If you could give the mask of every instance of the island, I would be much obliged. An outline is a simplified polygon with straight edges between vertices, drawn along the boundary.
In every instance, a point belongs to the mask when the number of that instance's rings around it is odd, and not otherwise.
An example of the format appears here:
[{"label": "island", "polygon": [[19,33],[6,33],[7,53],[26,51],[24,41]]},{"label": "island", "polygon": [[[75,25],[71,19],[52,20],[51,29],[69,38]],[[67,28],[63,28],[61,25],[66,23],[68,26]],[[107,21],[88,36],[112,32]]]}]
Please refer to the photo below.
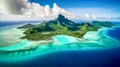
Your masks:
[{"label": "island", "polygon": [[98,31],[98,29],[100,29],[102,27],[111,27],[115,25],[110,22],[109,22],[105,21],[107,22],[93,21],[92,23],[84,22],[80,24],[81,23],[76,23],[72,21],[67,18],[66,18],[61,14],[59,15],[58,16],[58,17],[53,20],[49,21],[45,21],[41,23],[36,25],[30,24],[28,24],[18,27],[18,29],[25,29],[24,33],[25,35],[26,36],[20,38],[22,39],[26,39],[35,41],[42,40],[51,40],[52,38],[52,36],[59,35],[66,35],[75,37],[80,38],[82,38],[84,34],[85,34],[89,31]]}]

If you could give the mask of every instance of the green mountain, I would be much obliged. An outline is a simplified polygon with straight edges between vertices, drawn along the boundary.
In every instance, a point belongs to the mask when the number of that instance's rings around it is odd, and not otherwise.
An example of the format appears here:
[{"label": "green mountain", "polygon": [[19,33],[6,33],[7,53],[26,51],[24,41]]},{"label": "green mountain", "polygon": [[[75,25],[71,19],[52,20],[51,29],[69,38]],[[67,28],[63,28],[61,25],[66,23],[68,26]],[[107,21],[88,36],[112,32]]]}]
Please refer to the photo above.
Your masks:
[{"label": "green mountain", "polygon": [[16,28],[21,29],[23,29],[33,27],[36,25],[28,24],[26,24],[24,25]]},{"label": "green mountain", "polygon": [[116,26],[112,23],[107,21],[103,22],[97,21],[93,21],[92,24],[94,27],[109,27]]},{"label": "green mountain", "polygon": [[55,19],[47,22],[45,21],[40,24],[37,25],[27,24],[17,28],[21,29],[28,28],[28,30],[27,30],[23,33],[27,36],[22,37],[23,39],[26,38],[24,39],[35,40],[42,40],[51,39],[52,36],[56,35],[60,35],[60,34],[72,36],[80,38],[87,32],[90,31],[96,31],[100,28],[104,26],[109,26],[110,23],[110,26],[113,26],[112,23],[109,22],[105,23],[102,22],[102,25],[99,21],[97,24],[97,20],[95,23],[95,21],[91,23],[92,24],[86,22],[79,24],[72,21],[66,18],[62,15],[60,14],[61,15],[57,15],[59,16]]},{"label": "green mountain", "polygon": [[74,21],[69,20],[62,15],[58,15],[58,18],[54,19],[56,20],[47,21],[49,22],[44,22],[39,25],[39,27],[33,28],[41,32],[46,31],[56,31],[69,30],[76,30],[80,29],[76,27],[80,24],[77,24],[73,22]]}]

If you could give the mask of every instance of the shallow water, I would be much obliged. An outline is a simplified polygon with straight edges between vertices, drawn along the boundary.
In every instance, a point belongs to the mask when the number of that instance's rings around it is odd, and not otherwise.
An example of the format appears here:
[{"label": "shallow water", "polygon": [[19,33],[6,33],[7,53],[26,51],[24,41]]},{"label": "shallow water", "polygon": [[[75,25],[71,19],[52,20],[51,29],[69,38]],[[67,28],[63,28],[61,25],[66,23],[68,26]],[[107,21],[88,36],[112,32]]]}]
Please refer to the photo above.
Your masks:
[{"label": "shallow water", "polygon": [[[55,36],[52,38],[56,41],[53,43],[41,43],[45,45],[41,46],[40,45],[41,42],[33,42],[25,40],[23,40],[17,43],[13,44],[9,46],[4,47],[0,47],[0,50],[6,50],[9,52],[4,52],[0,53],[0,66],[3,67],[18,67],[18,65],[21,67],[25,67],[27,66],[32,67],[30,66],[37,67],[39,66],[44,67],[92,67],[105,67],[109,66],[114,67],[120,66],[120,55],[119,38],[120,40],[119,33],[120,32],[119,28],[110,29],[108,30],[108,28],[102,28],[104,29],[100,29],[98,34],[99,38],[97,39],[90,39],[89,37],[87,41],[81,40],[76,39],[76,38],[64,35],[61,35]],[[1,29],[2,34],[6,29],[7,31],[9,27],[7,28],[3,28]],[[2,40],[1,38],[0,42]],[[6,32],[9,33],[8,31]],[[21,33],[20,31],[19,34]],[[108,31],[106,31],[107,29]],[[113,32],[114,30],[114,34]],[[95,36],[97,36],[96,34]],[[90,33],[91,35],[91,32]],[[94,32],[93,33],[94,35]]]}]

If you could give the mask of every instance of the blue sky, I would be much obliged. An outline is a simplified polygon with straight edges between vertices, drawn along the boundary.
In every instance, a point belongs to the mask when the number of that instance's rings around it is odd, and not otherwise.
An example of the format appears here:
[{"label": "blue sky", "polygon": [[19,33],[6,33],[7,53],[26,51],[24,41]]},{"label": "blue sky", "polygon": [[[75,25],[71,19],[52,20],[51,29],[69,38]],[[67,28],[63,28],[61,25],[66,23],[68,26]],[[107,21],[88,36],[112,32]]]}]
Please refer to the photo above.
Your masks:
[{"label": "blue sky", "polygon": [[42,5],[44,5],[49,4],[52,8],[52,4],[55,3],[57,3],[59,6],[72,12],[76,14],[82,15],[87,13],[90,14],[105,17],[119,17],[120,15],[120,0],[30,0],[30,2],[34,2],[39,3]]},{"label": "blue sky", "polygon": [[108,8],[112,7],[115,7],[116,8],[120,6],[120,0],[29,0],[30,2],[34,2],[39,3],[43,5],[44,5],[48,4],[52,6],[52,3],[56,3],[62,7],[68,8],[73,7],[110,7]]},{"label": "blue sky", "polygon": [[[104,19],[107,21],[111,20],[115,20],[120,21],[120,0],[11,0],[13,1],[7,0],[0,0],[0,20],[7,20],[5,19],[12,20],[10,19],[14,20],[17,19],[15,20],[21,19],[19,20],[24,19],[22,20],[27,19],[31,19],[32,17],[32,20],[41,18],[42,19],[54,18],[57,17],[58,14],[61,13],[68,18],[76,19],[80,20],[78,19],[89,19],[93,20]],[[34,2],[35,3],[30,3],[30,2]],[[54,3],[54,8],[53,6]]]}]

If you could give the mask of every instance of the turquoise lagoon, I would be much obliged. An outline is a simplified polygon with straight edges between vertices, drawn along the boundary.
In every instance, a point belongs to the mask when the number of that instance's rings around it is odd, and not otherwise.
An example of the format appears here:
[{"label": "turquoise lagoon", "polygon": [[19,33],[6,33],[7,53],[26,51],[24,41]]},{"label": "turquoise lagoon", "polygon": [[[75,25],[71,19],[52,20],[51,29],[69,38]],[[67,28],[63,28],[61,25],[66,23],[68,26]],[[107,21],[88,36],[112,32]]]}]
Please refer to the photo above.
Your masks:
[{"label": "turquoise lagoon", "polygon": [[2,27],[0,29],[0,62],[6,62],[4,63],[10,62],[8,63],[20,62],[24,62],[22,61],[27,62],[29,60],[33,59],[37,57],[39,57],[52,52],[56,52],[60,51],[71,50],[101,50],[114,48],[119,46],[120,42],[114,38],[107,35],[107,31],[109,30],[113,30],[115,28],[120,26],[118,26],[112,28],[108,28],[106,27],[99,29],[98,33],[97,31],[91,31],[86,33],[83,37],[84,38],[78,38],[70,36],[64,35],[60,35],[54,36],[53,35],[52,40],[46,41],[45,40],[41,41],[31,41],[24,39],[25,40],[18,39],[23,36],[25,35],[21,34],[24,32],[22,30],[17,30],[18,25],[12,25],[14,26],[10,26]]}]

